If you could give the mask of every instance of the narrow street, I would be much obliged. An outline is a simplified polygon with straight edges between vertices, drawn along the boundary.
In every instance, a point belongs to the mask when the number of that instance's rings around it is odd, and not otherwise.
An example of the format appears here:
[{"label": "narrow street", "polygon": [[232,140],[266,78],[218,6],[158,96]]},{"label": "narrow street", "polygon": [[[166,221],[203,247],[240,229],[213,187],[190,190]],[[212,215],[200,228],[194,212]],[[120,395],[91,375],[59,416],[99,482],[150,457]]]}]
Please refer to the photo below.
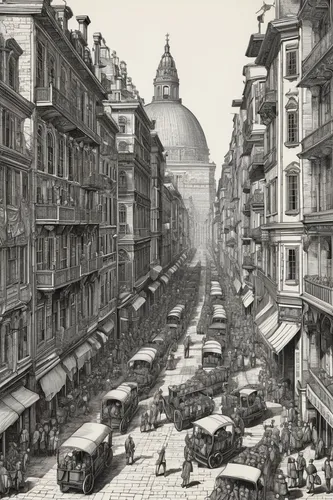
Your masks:
[{"label": "narrow street", "polygon": [[[184,457],[184,439],[187,431],[178,432],[171,423],[164,423],[157,430],[147,433],[140,433],[140,421],[141,415],[148,407],[150,400],[140,402],[139,410],[132,422],[129,431],[133,438],[136,445],[135,462],[134,466],[125,466],[124,443],[127,435],[114,435],[113,443],[114,459],[111,468],[103,473],[95,483],[94,492],[90,497],[94,500],[106,500],[112,498],[118,498],[132,500],[156,499],[174,500],[175,496],[180,499],[203,500],[212,492],[219,469],[212,470],[200,467],[194,462],[191,477],[191,487],[186,490],[181,488],[181,469]],[[175,356],[178,361],[176,370],[167,372],[163,370],[157,381],[155,388],[162,388],[164,394],[167,394],[169,385],[182,383],[193,375],[201,361],[201,353],[202,337],[196,334],[196,326],[203,305],[205,276],[203,271],[201,278],[201,282],[199,294],[200,299],[187,332],[191,335],[193,345],[188,359],[184,359],[182,342],[180,341],[177,352]],[[41,498],[52,499],[77,499],[84,498],[83,494],[72,489],[67,493],[61,493],[56,481],[56,466],[54,458],[47,458],[45,463],[50,464],[49,470],[40,478],[27,478],[31,489],[26,493],[21,493],[17,497],[21,499]],[[158,452],[162,445],[166,445],[167,476],[155,478],[155,464]],[[253,446],[261,439],[263,432],[263,423],[252,427],[245,433],[244,446]],[[238,373],[236,378],[240,386],[256,382],[259,368]],[[99,400],[95,399],[93,405],[92,414],[85,419],[92,421],[99,421]],[[192,264],[196,264],[199,259],[205,266],[205,256],[198,252]],[[215,399],[217,413],[220,410],[220,396]]]}]

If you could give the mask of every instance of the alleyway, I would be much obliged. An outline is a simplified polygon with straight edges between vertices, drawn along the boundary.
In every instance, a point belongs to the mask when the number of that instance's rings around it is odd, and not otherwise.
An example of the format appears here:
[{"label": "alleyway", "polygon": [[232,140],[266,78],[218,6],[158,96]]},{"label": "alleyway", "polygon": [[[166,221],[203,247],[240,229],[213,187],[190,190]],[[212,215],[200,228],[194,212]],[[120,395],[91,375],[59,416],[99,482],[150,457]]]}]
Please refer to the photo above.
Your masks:
[{"label": "alleyway", "polygon": [[[133,420],[129,430],[136,444],[136,460],[133,466],[125,466],[124,444],[126,436],[116,434],[113,439],[114,445],[114,460],[110,470],[105,471],[103,475],[99,477],[95,484],[94,493],[90,496],[93,500],[124,499],[133,500],[156,499],[174,500],[176,495],[178,499],[203,500],[212,492],[215,479],[220,469],[212,470],[200,467],[193,462],[192,486],[186,490],[181,488],[181,468],[183,460],[184,440],[187,431],[177,432],[173,424],[166,423],[155,431],[148,433],[140,433],[140,418],[142,413],[149,404],[149,400],[141,401],[139,411]],[[161,387],[165,396],[168,392],[168,385],[181,383],[193,375],[201,361],[201,353],[202,337],[196,334],[196,325],[203,304],[205,276],[202,272],[199,300],[194,316],[188,331],[194,343],[188,359],[183,359],[183,347],[181,341],[175,357],[178,361],[176,371],[162,372],[155,387]],[[18,499],[79,499],[85,496],[79,492],[72,490],[65,494],[61,493],[56,481],[56,471],[55,458],[48,458],[40,464],[45,473],[40,479],[29,477],[30,489],[27,493],[18,494]],[[167,445],[166,457],[167,461],[167,477],[155,477],[155,464],[157,457],[157,453],[163,444]],[[263,432],[263,424],[249,428],[246,433],[244,441],[244,446],[253,446],[261,439]],[[239,385],[257,382],[258,368],[236,375]],[[87,420],[94,421],[99,421],[99,399],[94,399],[92,413]],[[205,258],[203,254],[198,253],[193,263],[200,260],[204,266]],[[215,400],[217,413],[219,410],[220,397]],[[79,425],[73,424],[73,430]]]}]

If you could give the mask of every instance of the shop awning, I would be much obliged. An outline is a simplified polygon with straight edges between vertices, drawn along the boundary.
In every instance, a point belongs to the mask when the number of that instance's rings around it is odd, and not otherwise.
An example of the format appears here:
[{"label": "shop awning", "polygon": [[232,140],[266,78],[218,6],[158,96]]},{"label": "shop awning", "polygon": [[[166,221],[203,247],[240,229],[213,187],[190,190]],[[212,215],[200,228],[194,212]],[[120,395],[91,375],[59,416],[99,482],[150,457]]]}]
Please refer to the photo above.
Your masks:
[{"label": "shop awning", "polygon": [[161,283],[157,281],[156,281],[149,286],[148,287],[149,290],[154,294],[157,290],[160,287]]},{"label": "shop awning", "polygon": [[102,325],[98,325],[99,330],[108,335],[114,330],[114,324],[113,320],[110,319],[107,321]]},{"label": "shop awning", "polygon": [[254,300],[254,296],[252,291],[250,290],[248,290],[245,295],[242,296],[242,301],[245,308],[249,307],[252,303]]},{"label": "shop awning", "polygon": [[160,278],[161,281],[166,285],[168,284],[169,280],[169,279],[166,275],[162,275]]},{"label": "shop awning", "polygon": [[[101,339],[103,344],[104,344],[108,341],[108,337],[102,332],[98,330],[97,332],[96,330],[96,333],[100,338]],[[121,318],[121,320],[124,320],[124,318]]]},{"label": "shop awning", "polygon": [[235,287],[236,293],[240,293],[239,292],[242,286],[240,281],[236,278],[235,279],[233,283],[234,287]]},{"label": "shop awning", "polygon": [[146,301],[147,300],[142,297],[139,297],[133,302],[132,307],[133,307],[135,311],[137,311],[144,305]]},{"label": "shop awning", "polygon": [[152,280],[156,280],[161,272],[163,271],[163,268],[159,265],[157,265],[152,268],[150,272],[150,276]]},{"label": "shop awning", "polygon": [[92,347],[86,342],[80,346],[76,349],[74,353],[77,360],[78,368],[80,369],[84,366],[85,362],[91,359],[92,355]]},{"label": "shop awning", "polygon": [[278,326],[278,311],[274,308],[272,308],[272,309],[269,316],[260,324],[258,326],[259,331],[262,336],[266,342],[267,343],[271,346],[268,339],[269,339],[276,330]]},{"label": "shop awning", "polygon": [[0,401],[8,407],[18,415],[21,415],[24,411],[35,403],[39,398],[37,394],[30,390],[22,386],[17,389],[9,394],[1,397]]},{"label": "shop awning", "polygon": [[268,312],[268,311],[273,305],[272,301],[269,299],[268,303],[259,311],[255,317],[255,321],[258,325],[259,324],[262,322],[264,314]]},{"label": "shop awning", "polygon": [[62,388],[66,382],[66,373],[59,363],[58,365],[40,379],[40,383],[43,391],[45,395],[45,400],[50,401]]},{"label": "shop awning", "polygon": [[91,337],[87,339],[87,341],[92,347],[92,354],[94,357],[101,348],[102,347],[98,340],[95,337]]},{"label": "shop awning", "polygon": [[7,429],[17,421],[19,417],[19,414],[14,411],[7,406],[6,404],[1,401],[0,402],[0,435]]},{"label": "shop awning", "polygon": [[282,350],[294,337],[298,332],[301,325],[292,323],[282,322],[278,328],[268,340],[276,354],[279,354]]},{"label": "shop awning", "polygon": [[77,365],[76,360],[74,356],[67,356],[62,362],[64,368],[70,380],[73,381],[74,375],[77,371]]}]

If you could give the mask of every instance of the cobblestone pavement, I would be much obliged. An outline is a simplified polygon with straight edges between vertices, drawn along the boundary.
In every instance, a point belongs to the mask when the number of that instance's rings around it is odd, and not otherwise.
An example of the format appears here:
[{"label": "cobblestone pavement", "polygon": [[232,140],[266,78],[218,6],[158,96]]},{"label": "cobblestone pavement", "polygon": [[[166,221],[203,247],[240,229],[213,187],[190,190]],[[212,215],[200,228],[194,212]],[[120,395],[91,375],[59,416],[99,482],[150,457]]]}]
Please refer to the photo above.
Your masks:
[{"label": "cobblestone pavement", "polygon": [[[114,435],[114,459],[111,467],[102,474],[96,481],[93,494],[89,498],[96,500],[120,499],[125,500],[157,500],[161,499],[168,500],[180,499],[197,500],[204,500],[212,491],[219,469],[213,470],[200,467],[194,461],[190,487],[185,490],[181,488],[181,469],[183,461],[184,439],[187,431],[177,432],[172,423],[165,423],[156,430],[149,433],[140,433],[140,418],[151,400],[141,401],[139,410],[132,422],[129,431],[136,443],[135,462],[133,466],[126,466],[125,462],[124,443],[127,436]],[[167,394],[169,385],[181,383],[193,375],[201,361],[201,347],[202,337],[196,334],[196,325],[203,304],[204,286],[204,275],[200,288],[200,301],[188,331],[194,343],[188,359],[183,359],[183,347],[180,343],[176,356],[178,361],[176,370],[162,373],[157,382],[157,387],[161,387],[164,394]],[[16,497],[23,500],[40,499],[79,500],[84,498],[83,494],[74,490],[62,494],[56,482],[56,470],[55,459],[47,458],[48,471],[40,478],[28,478],[31,487],[28,492],[20,494]],[[167,476],[155,478],[155,464],[157,457],[157,453],[163,444],[167,445],[166,457],[167,461]],[[261,439],[263,432],[263,424],[248,428],[243,445],[252,446]],[[237,379],[240,385],[257,382],[258,368],[237,375]],[[99,399],[95,399],[90,417],[90,421],[99,421]],[[219,411],[219,397],[216,401],[216,411]],[[196,257],[204,262],[203,254]],[[81,422],[76,422],[77,428]]]}]

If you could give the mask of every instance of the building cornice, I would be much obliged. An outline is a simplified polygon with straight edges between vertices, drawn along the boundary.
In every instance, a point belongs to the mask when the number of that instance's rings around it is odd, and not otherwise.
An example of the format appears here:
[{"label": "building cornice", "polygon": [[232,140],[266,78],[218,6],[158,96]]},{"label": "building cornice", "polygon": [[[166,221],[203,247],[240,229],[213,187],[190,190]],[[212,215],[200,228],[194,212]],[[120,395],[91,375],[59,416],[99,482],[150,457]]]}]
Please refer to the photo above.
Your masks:
[{"label": "building cornice", "polygon": [[[97,112],[97,119],[100,121],[115,133],[119,133],[119,128],[117,123],[113,118],[106,110],[102,108],[100,110],[98,107]],[[108,100],[107,102],[106,100],[105,104],[109,104]]]},{"label": "building cornice", "polygon": [[2,81],[0,79],[0,102],[10,105],[11,109],[15,110],[26,117],[30,117],[34,108],[34,104],[29,101],[22,96],[17,92]]},{"label": "building cornice", "polygon": [[290,16],[290,17],[273,21],[269,23],[267,31],[258,55],[255,61],[257,65],[265,66],[268,70],[270,67],[272,62],[278,54],[280,45],[282,41],[291,38],[295,38],[299,36],[299,19],[295,16]]}]

